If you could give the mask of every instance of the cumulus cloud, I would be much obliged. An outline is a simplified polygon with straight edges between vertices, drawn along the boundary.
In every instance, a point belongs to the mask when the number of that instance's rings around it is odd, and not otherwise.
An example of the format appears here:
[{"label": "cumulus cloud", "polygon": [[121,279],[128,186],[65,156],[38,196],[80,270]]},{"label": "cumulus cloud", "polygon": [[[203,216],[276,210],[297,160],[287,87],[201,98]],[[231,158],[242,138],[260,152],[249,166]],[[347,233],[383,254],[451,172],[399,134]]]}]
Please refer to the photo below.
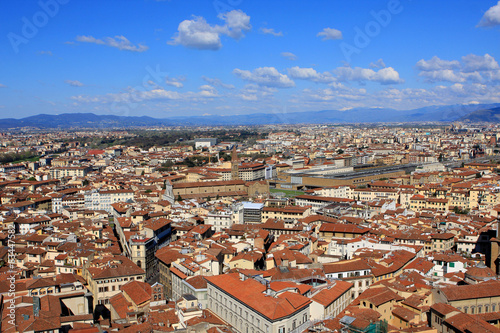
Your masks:
[{"label": "cumulus cloud", "polygon": [[247,84],[237,95],[241,100],[248,101],[256,101],[268,99],[272,97],[273,93],[277,91],[277,89],[272,87],[260,86],[256,84]]},{"label": "cumulus cloud", "polygon": [[328,72],[320,73],[315,70],[316,69],[310,68],[303,68],[296,66],[288,69],[288,73],[290,77],[294,79],[309,80],[315,82],[326,83],[330,82],[335,81],[335,79],[332,74]]},{"label": "cumulus cloud", "polygon": [[289,59],[290,60],[295,61],[293,60],[297,60],[298,57],[294,54],[290,52],[282,52],[281,55],[282,56]]},{"label": "cumulus cloud", "polygon": [[417,62],[416,67],[420,72],[419,76],[424,77],[427,82],[449,82],[453,83],[476,82],[495,82],[500,80],[500,67],[496,60],[491,55],[487,54],[483,56],[479,55],[469,54],[461,58],[461,61],[455,60],[450,61],[441,59],[436,56],[427,61],[423,59]]},{"label": "cumulus cloud", "polygon": [[498,1],[498,3],[487,10],[481,19],[477,26],[478,27],[491,27],[495,26],[500,25],[500,1]]},{"label": "cumulus cloud", "polygon": [[369,67],[372,68],[385,68],[386,66],[384,61],[382,60],[384,59],[380,59],[376,62],[373,62],[369,64]]},{"label": "cumulus cloud", "polygon": [[423,59],[419,60],[416,65],[417,69],[424,71],[442,70],[447,69],[454,69],[460,67],[460,65],[459,61],[455,60],[451,61],[441,59],[436,56],[434,56],[434,57],[427,61]]},{"label": "cumulus cloud", "polygon": [[143,52],[148,50],[148,46],[142,44],[134,45],[124,36],[107,37],[100,39],[98,39],[92,36],[77,36],[75,40],[79,42],[92,43],[117,48],[120,50],[123,50],[135,52]]},{"label": "cumulus cloud", "polygon": [[197,92],[190,91],[183,93],[165,89],[159,86],[157,86],[149,90],[142,87],[137,87],[135,88],[129,87],[120,92],[94,96],[80,95],[72,96],[71,99],[76,103],[94,103],[98,105],[107,105],[113,107],[119,107],[120,105],[132,109],[138,106],[138,103],[170,101],[180,101],[188,103],[195,102],[201,102],[209,100],[219,96],[215,87],[208,85],[202,85]]},{"label": "cumulus cloud", "polygon": [[5,88],[6,86],[0,83],[0,88]]},{"label": "cumulus cloud", "polygon": [[342,39],[342,32],[336,29],[330,28],[324,28],[323,31],[319,32],[317,35],[317,37],[323,37],[322,39],[323,41],[328,40],[335,40]]},{"label": "cumulus cloud", "polygon": [[65,80],[64,82],[69,85],[73,87],[81,87],[85,85],[79,81],[75,80]]},{"label": "cumulus cloud", "polygon": [[400,78],[399,74],[394,68],[390,67],[386,67],[376,71],[372,69],[366,68],[355,67],[355,68],[344,66],[346,67],[340,67],[334,70],[335,75],[336,74],[339,81],[355,81],[359,82],[370,81],[377,82],[383,84],[399,84],[404,82],[404,80]]},{"label": "cumulus cloud", "polygon": [[251,30],[250,17],[240,10],[233,10],[229,12],[219,14],[218,18],[224,21],[225,25],[211,25],[202,17],[194,17],[190,20],[185,20],[180,23],[178,27],[178,31],[171,40],[167,43],[171,45],[182,45],[188,48],[203,50],[217,50],[222,47],[221,38],[222,34],[237,40],[241,39],[247,31]]},{"label": "cumulus cloud", "polygon": [[294,81],[290,79],[287,75],[280,73],[276,68],[272,67],[261,67],[255,69],[252,71],[237,69],[233,69],[233,74],[242,79],[246,81],[257,83],[258,85],[272,87],[283,88],[287,88],[295,86]]},{"label": "cumulus cloud", "polygon": [[270,28],[261,28],[260,31],[264,34],[270,34],[276,37],[280,37],[284,35],[283,34],[280,30],[280,32],[276,32],[274,29]]},{"label": "cumulus cloud", "polygon": [[358,107],[379,107],[401,109],[409,109],[435,105],[465,104],[474,103],[500,103],[500,86],[493,86],[476,83],[470,84],[455,83],[450,86],[444,86],[440,85],[429,89],[417,88],[410,88],[398,89],[393,87],[369,93],[364,89],[359,89],[343,85],[342,83],[334,82],[328,88],[320,89],[305,89],[291,99],[291,102],[303,108],[307,108],[315,110],[320,109],[348,109]]},{"label": "cumulus cloud", "polygon": [[211,78],[204,76],[202,76],[202,79],[208,83],[213,86],[225,88],[223,89],[233,89],[235,88],[234,85],[223,83],[220,79],[216,78]]},{"label": "cumulus cloud", "polygon": [[482,56],[471,54],[466,56],[462,57],[462,61],[464,65],[463,69],[465,72],[484,71],[498,70],[499,66],[497,62],[493,57],[488,54]]},{"label": "cumulus cloud", "polygon": [[217,97],[219,96],[217,91],[216,88],[210,85],[203,85],[199,87],[200,90],[199,95],[203,97]]},{"label": "cumulus cloud", "polygon": [[171,86],[173,86],[177,88],[181,88],[183,87],[183,83],[180,81],[185,81],[185,77],[171,78],[167,76],[166,78],[165,76],[165,84]]}]

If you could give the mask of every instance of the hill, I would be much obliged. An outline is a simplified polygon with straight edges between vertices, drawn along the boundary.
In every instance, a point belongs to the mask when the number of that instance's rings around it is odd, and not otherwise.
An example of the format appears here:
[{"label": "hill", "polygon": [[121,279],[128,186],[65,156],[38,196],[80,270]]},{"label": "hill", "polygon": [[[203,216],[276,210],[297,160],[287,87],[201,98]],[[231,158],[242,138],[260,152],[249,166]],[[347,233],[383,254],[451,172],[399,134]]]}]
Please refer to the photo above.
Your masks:
[{"label": "hill", "polygon": [[10,118],[0,119],[0,128],[6,129],[11,128],[30,127],[43,129],[56,128],[118,128],[168,126],[197,126],[202,125],[213,126],[281,124],[320,124],[406,122],[438,122],[469,121],[477,122],[488,121],[500,122],[500,104],[471,104],[465,105],[433,106],[410,110],[401,111],[388,108],[356,108],[345,111],[331,110],[285,113],[259,113],[243,115],[219,116],[203,116],[175,117],[160,119],[144,116],[140,117],[107,115],[98,115],[90,113],[69,113],[57,115],[42,114],[19,119]]},{"label": "hill", "polygon": [[459,120],[465,122],[500,122],[500,107],[489,109],[483,110],[479,110],[472,112],[469,114],[465,116],[460,118]]}]

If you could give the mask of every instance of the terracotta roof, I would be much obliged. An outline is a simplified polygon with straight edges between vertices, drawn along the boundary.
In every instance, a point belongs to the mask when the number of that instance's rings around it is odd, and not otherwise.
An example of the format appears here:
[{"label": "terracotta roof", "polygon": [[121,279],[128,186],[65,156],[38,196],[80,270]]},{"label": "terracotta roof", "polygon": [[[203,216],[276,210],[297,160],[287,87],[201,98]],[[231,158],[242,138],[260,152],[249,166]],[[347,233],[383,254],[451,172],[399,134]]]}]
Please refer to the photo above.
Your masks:
[{"label": "terracotta roof", "polygon": [[496,297],[500,296],[500,281],[492,281],[473,285],[452,286],[441,288],[440,291],[446,298],[449,301],[454,301],[470,299],[487,298],[492,297]]},{"label": "terracotta roof", "polygon": [[350,290],[353,286],[353,284],[342,280],[337,280],[334,285],[330,286],[319,291],[313,295],[312,300],[319,303],[325,307],[327,307],[344,294]]},{"label": "terracotta roof", "polygon": [[135,304],[139,306],[146,302],[151,300],[151,295],[152,291],[151,287],[148,283],[137,281],[131,281],[121,286],[121,290],[126,293]]},{"label": "terracotta roof", "polygon": [[207,281],[211,284],[224,291],[236,299],[273,321],[293,314],[308,306],[312,302],[307,298],[297,293],[287,292],[283,293],[275,297],[265,295],[266,286],[253,279],[248,279],[242,282],[239,278],[237,273],[206,277]]}]

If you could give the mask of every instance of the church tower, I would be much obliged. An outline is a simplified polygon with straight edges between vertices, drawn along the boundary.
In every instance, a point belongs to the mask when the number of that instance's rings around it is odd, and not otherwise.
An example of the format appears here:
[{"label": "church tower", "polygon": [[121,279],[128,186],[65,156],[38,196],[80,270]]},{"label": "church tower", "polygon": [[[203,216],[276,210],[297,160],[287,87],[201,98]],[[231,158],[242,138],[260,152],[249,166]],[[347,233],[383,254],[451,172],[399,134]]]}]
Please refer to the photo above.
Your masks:
[{"label": "church tower", "polygon": [[239,172],[238,163],[239,163],[237,154],[236,150],[236,146],[237,145],[233,146],[231,161],[231,180],[238,180],[239,178]]}]

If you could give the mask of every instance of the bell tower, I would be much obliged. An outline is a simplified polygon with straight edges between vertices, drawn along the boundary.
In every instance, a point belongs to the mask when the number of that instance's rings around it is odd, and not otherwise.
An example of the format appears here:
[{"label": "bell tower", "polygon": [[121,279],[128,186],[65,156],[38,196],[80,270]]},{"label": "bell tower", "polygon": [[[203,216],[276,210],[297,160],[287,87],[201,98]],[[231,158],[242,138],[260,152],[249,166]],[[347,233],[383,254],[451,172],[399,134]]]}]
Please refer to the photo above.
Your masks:
[{"label": "bell tower", "polygon": [[236,145],[233,146],[233,147],[231,159],[231,180],[238,180],[239,178],[239,168],[238,166],[239,162],[236,150]]}]

